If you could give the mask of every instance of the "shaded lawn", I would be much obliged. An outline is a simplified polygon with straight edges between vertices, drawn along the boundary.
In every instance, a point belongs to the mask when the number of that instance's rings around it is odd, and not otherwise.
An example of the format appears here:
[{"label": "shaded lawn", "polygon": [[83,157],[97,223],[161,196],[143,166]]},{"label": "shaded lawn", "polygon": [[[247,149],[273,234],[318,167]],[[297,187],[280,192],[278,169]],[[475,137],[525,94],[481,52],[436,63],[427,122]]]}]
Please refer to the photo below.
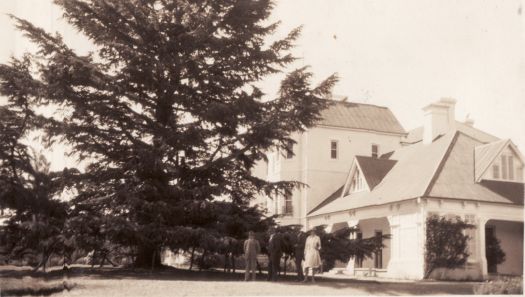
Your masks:
[{"label": "shaded lawn", "polygon": [[[466,282],[399,282],[340,279],[324,277],[317,278],[316,284],[297,282],[294,275],[281,276],[280,282],[266,282],[266,274],[258,275],[258,282],[243,282],[243,273],[225,273],[218,271],[191,271],[169,268],[155,271],[105,268],[92,270],[86,267],[73,267],[68,274],[69,278],[66,282],[77,285],[69,292],[65,290],[57,295],[66,296],[165,296],[169,295],[182,296],[206,296],[229,295],[234,296],[253,295],[380,295],[473,294],[473,289],[480,283]],[[46,273],[33,273],[28,270],[18,270],[0,267],[0,288],[4,297],[6,292],[1,284],[20,284],[23,288],[24,279],[31,277],[36,284],[61,283],[65,279],[62,270],[57,270]]]}]

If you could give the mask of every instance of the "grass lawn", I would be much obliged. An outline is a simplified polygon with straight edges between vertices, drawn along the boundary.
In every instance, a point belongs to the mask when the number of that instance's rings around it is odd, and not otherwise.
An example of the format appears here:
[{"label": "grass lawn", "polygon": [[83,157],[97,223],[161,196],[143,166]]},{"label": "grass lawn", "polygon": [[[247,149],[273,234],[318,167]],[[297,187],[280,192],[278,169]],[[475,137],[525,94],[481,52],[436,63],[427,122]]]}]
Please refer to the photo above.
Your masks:
[{"label": "grass lawn", "polygon": [[[146,270],[117,269],[107,268],[92,270],[86,267],[73,267],[69,274],[69,278],[65,279],[60,269],[46,273],[32,273],[27,269],[16,269],[12,267],[0,267],[0,286],[2,290],[0,296],[32,294],[40,287],[53,287],[62,289],[48,292],[43,290],[36,295],[70,296],[199,296],[288,295],[378,295],[474,294],[474,289],[480,283],[468,282],[397,282],[357,280],[323,277],[319,278],[315,284],[295,281],[294,276],[281,277],[280,282],[269,282],[265,280],[265,275],[259,276],[259,280],[254,282],[244,282],[242,273],[231,274],[215,271],[190,271],[168,268],[152,273]],[[32,286],[33,291],[24,291],[19,289]],[[65,290],[62,282],[66,281]]]}]

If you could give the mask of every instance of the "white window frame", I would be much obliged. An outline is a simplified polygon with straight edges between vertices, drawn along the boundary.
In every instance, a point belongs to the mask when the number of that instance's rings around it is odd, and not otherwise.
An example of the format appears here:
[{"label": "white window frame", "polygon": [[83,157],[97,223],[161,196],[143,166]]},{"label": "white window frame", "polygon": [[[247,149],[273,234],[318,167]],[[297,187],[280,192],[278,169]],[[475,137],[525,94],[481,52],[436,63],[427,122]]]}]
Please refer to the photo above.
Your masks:
[{"label": "white window frame", "polygon": [[[339,159],[339,141],[337,140],[332,139],[331,141],[330,139],[330,158],[331,160],[335,160]],[[335,158],[334,158],[332,153],[334,152],[333,144],[335,143]]]},{"label": "white window frame", "polygon": [[[380,148],[378,144],[372,143],[371,146],[371,156],[374,158],[380,158],[379,157],[380,155],[379,150]],[[376,155],[375,157],[374,156],[374,145],[377,148]]]}]

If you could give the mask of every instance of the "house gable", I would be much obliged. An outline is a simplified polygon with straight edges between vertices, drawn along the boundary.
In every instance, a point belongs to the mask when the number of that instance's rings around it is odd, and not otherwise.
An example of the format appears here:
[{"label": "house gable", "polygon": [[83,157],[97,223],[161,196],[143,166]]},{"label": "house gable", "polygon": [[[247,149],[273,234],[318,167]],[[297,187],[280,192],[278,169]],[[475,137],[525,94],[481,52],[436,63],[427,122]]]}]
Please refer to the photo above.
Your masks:
[{"label": "house gable", "polygon": [[476,146],[475,151],[475,179],[477,183],[483,180],[503,181],[512,182],[523,182],[523,168],[525,163],[523,157],[515,145],[509,140],[502,140],[483,145]]},{"label": "house gable", "polygon": [[365,179],[359,160],[356,155],[353,161],[346,181],[342,193],[342,197],[352,193],[364,191],[370,192],[371,189]]}]

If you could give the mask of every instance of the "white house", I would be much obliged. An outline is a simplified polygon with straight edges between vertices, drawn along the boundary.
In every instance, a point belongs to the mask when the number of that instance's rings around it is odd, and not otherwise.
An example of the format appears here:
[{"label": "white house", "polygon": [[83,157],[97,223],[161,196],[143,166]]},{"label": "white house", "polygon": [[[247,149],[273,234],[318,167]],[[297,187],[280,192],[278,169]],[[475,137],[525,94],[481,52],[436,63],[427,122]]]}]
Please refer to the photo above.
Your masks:
[{"label": "white house", "polygon": [[287,155],[280,151],[269,152],[266,176],[269,181],[290,180],[299,181],[309,186],[295,190],[291,196],[285,197],[281,196],[267,197],[263,198],[270,213],[281,215],[279,220],[283,224],[296,224],[307,225],[306,215],[330,194],[344,183],[353,160],[356,155],[378,156],[383,153],[391,151],[399,147],[401,141],[406,134],[399,122],[388,108],[374,105],[347,102],[345,99],[337,101],[332,101],[332,105],[322,112],[322,120],[314,127],[309,129],[304,132],[293,135],[293,139],[297,142],[293,148],[294,155]]},{"label": "white house", "polygon": [[[343,264],[349,273],[413,279],[421,279],[424,274],[425,221],[430,214],[460,216],[477,227],[468,231],[470,257],[465,267],[453,270],[436,270],[434,275],[460,279],[481,279],[492,273],[523,275],[523,246],[524,158],[511,140],[501,140],[473,127],[471,122],[462,123],[455,120],[454,110],[455,100],[443,99],[424,108],[425,116],[424,126],[405,133],[388,108],[340,101],[323,113],[323,120],[315,127],[296,137],[295,156],[291,158],[281,157],[275,152],[270,155],[268,178],[272,180],[298,180],[309,184],[309,188],[297,190],[291,197],[274,197],[269,200],[269,209],[283,214],[281,224],[300,223],[308,228],[325,224],[332,231],[345,226],[358,226],[361,232],[355,235],[365,238],[389,233],[392,237],[384,243],[386,247],[372,258],[356,264],[354,260]],[[498,265],[486,257],[485,238],[488,233],[497,237],[506,256],[506,261]]]},{"label": "white house", "polygon": [[[430,214],[459,216],[475,225],[475,229],[467,231],[471,237],[469,244],[470,257],[465,267],[453,270],[436,270],[434,276],[461,279],[481,279],[492,273],[523,275],[523,211],[524,191],[523,176],[524,158],[512,141],[499,139],[472,127],[471,123],[463,124],[454,119],[454,100],[443,99],[424,108],[425,120],[423,127],[410,132],[404,140],[404,145],[377,158],[366,156],[356,156],[353,160],[346,180],[340,189],[334,188],[334,194],[329,196],[308,214],[308,226],[327,225],[333,230],[345,226],[358,226],[364,237],[382,234],[390,234],[392,238],[385,242],[386,247],[372,258],[356,264],[352,259],[346,268],[353,274],[370,274],[398,278],[421,279],[424,274],[425,221]],[[485,239],[488,231],[501,241],[501,246],[506,255],[506,260],[497,266],[485,254]]]}]

